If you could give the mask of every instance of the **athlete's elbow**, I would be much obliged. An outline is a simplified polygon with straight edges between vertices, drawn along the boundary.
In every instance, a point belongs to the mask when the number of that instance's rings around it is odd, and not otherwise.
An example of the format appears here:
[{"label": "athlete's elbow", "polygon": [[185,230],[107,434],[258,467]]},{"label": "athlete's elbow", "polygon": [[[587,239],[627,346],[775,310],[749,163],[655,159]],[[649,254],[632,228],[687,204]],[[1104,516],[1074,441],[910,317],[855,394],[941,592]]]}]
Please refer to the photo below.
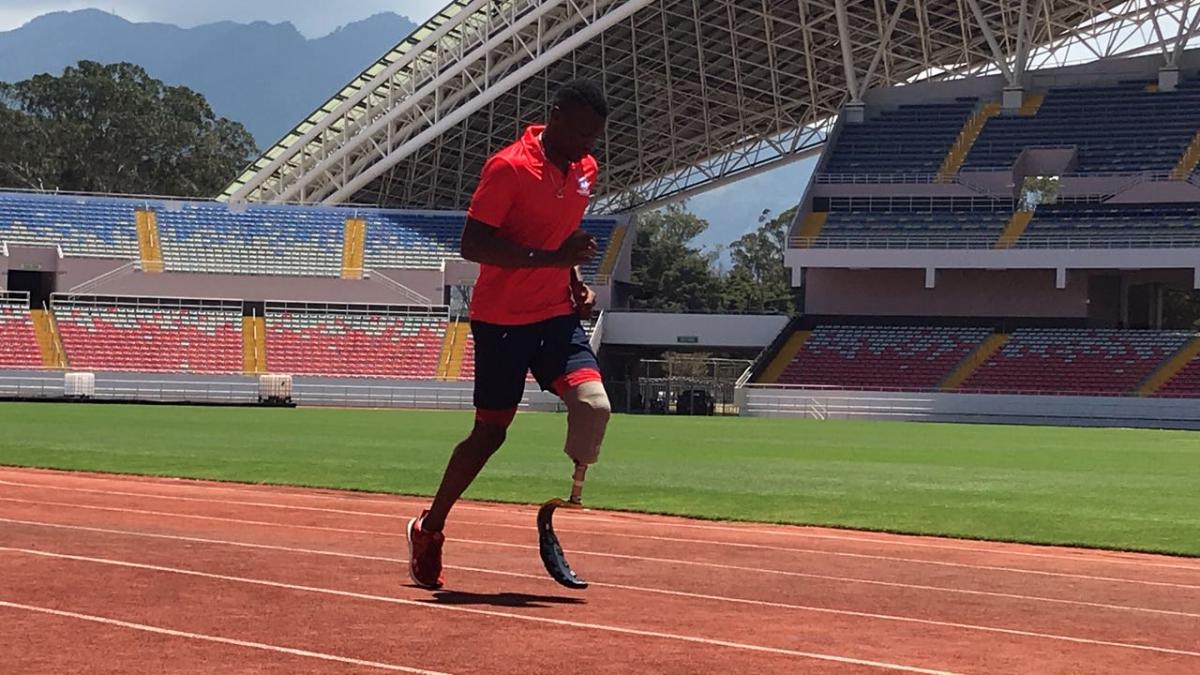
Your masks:
[{"label": "athlete's elbow", "polygon": [[478,247],[468,240],[464,238],[460,243],[459,254],[464,260],[477,263],[481,262],[479,259]]}]

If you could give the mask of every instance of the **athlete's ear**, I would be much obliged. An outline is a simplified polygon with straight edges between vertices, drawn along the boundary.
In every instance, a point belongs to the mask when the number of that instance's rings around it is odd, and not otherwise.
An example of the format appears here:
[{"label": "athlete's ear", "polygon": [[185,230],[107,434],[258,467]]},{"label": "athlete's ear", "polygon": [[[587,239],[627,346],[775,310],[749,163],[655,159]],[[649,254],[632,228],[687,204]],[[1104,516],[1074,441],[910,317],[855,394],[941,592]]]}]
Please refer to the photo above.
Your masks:
[{"label": "athlete's ear", "polygon": [[548,123],[557,126],[561,121],[562,109],[558,104],[552,106],[549,114]]}]

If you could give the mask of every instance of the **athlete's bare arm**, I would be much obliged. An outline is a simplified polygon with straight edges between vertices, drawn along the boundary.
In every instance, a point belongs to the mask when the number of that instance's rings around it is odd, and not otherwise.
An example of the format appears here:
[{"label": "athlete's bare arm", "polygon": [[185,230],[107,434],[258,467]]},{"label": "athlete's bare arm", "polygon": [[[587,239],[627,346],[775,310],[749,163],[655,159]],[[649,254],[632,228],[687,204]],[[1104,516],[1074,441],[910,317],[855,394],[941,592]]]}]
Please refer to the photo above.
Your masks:
[{"label": "athlete's bare arm", "polygon": [[595,238],[582,229],[575,230],[557,250],[542,250],[521,246],[498,236],[497,229],[474,219],[468,218],[463,230],[460,247],[460,256],[469,261],[506,268],[543,268],[552,267],[571,268],[586,263],[597,254],[598,248]]}]

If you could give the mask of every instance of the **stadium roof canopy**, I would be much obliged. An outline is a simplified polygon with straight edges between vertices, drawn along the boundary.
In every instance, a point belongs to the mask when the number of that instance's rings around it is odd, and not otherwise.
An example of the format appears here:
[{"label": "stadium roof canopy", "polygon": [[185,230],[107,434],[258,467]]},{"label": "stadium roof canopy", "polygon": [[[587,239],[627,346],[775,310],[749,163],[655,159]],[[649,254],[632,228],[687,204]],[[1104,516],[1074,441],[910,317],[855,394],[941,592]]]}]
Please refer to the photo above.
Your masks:
[{"label": "stadium roof canopy", "polygon": [[868,88],[985,73],[1001,73],[1013,84],[1035,68],[1157,51],[1171,65],[1199,28],[1200,0],[991,0],[455,0],[365,71],[272,147],[220,196],[231,201],[371,204],[385,207],[459,209],[465,206],[486,156],[516,138],[525,124],[541,120],[555,85],[577,76],[601,80],[615,107],[598,153],[603,170],[593,210],[611,212],[643,208],[698,192],[815,152],[843,103],[861,98]]}]

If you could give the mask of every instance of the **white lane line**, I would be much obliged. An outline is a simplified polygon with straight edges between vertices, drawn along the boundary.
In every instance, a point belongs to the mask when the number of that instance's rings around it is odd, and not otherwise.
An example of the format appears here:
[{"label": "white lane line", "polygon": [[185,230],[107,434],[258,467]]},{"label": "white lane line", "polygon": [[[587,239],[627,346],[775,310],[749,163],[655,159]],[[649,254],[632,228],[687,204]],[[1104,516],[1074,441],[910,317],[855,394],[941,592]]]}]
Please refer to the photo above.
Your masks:
[{"label": "white lane line", "polygon": [[[898,563],[965,569],[1114,583],[1176,588],[1200,591],[1200,585],[1048,571],[990,565],[972,564],[815,549],[783,549],[787,552]],[[231,523],[245,525],[388,537],[403,537],[401,532],[340,528],[238,519],[191,514],[77,504],[69,502],[54,502],[0,497],[1,502],[90,510]],[[690,565],[769,574],[798,575],[788,571],[687,560],[680,560],[573,549],[572,555],[586,555],[619,559]],[[508,548],[537,549],[532,545],[470,539],[454,537],[455,543]],[[654,538],[663,541],[674,541],[670,538]]]},{"label": "white lane line", "polygon": [[[748,524],[744,526],[677,522],[657,523],[645,519],[649,514],[596,512],[587,514],[564,514],[564,522],[581,521],[624,527],[635,524],[676,529],[690,529],[739,534],[751,534],[941,550],[952,550],[973,553],[1061,560],[1075,563],[1108,564],[1176,569],[1200,573],[1200,564],[1174,563],[1153,560],[1127,559],[1084,550],[1072,555],[1030,551],[1007,550],[1011,547],[1031,545],[1006,542],[980,542],[980,546],[914,540],[923,535],[850,535],[824,534],[802,531],[802,526],[781,526],[777,529],[764,529]],[[348,492],[346,496],[293,492],[271,488],[287,486],[264,486],[258,490],[198,482],[190,479],[180,479],[176,482],[166,482],[79,476],[95,482],[143,483],[160,487],[243,493],[256,495],[332,500],[357,504],[376,504],[400,507],[419,502],[418,498],[398,495],[391,499],[355,498]],[[1,485],[171,500],[205,502],[386,518],[409,518],[404,514],[306,506],[253,501],[231,500],[59,486],[47,484],[0,480]],[[514,504],[509,506],[460,503],[454,508],[512,517],[528,517],[534,512],[526,505]],[[519,527],[512,525],[486,523],[503,527]],[[704,540],[695,540],[701,543],[712,543]]]},{"label": "white lane line", "polygon": [[904,665],[828,654],[778,648],[695,636],[560,619],[538,616],[413,600],[391,596],[386,596],[270,581],[266,580],[217,574],[184,569],[81,556],[74,556],[22,549],[0,548],[38,557],[54,558],[159,572],[346,598],[451,612],[455,612],[581,629],[588,631],[598,631],[708,645],[746,651],[772,654],[889,670],[937,675],[954,675],[948,672]]},{"label": "white lane line", "polygon": [[382,670],[423,675],[449,675],[445,673],[379,662],[363,660],[317,652],[216,636],[164,628],[93,615],[60,610],[0,600],[0,607],[68,618],[156,634],[278,653]]},{"label": "white lane line", "polygon": [[[1048,597],[874,580],[797,572],[789,574],[798,577],[817,580],[963,595],[1054,604],[1178,617],[1192,619],[1200,619],[1199,613],[1054,598]],[[140,537],[194,543],[208,544],[348,559],[374,561],[402,565],[407,564],[407,560],[401,558],[228,540],[144,532],[0,518],[1,523],[124,536]],[[801,606],[757,600],[710,595],[703,595],[665,589],[590,581],[593,586],[638,592],[689,597],[700,597],[723,602],[796,608]],[[448,569],[484,574],[541,580],[545,580],[545,574],[529,574],[466,566],[446,565]]]}]

